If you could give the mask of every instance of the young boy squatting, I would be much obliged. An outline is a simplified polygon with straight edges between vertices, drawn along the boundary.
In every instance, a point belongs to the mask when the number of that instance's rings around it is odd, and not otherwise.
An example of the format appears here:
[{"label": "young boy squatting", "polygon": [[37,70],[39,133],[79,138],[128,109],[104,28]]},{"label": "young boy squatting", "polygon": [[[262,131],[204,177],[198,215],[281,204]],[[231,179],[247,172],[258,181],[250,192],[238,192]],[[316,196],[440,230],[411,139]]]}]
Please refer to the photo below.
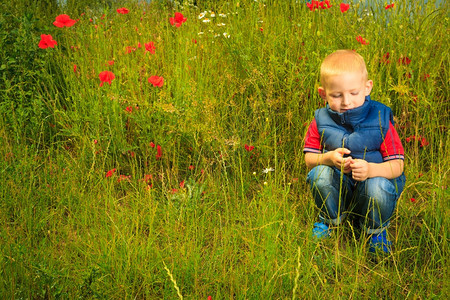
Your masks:
[{"label": "young boy squatting", "polygon": [[391,243],[387,238],[386,230],[405,182],[403,171],[404,150],[402,144],[394,127],[393,114],[390,108],[369,98],[374,83],[369,78],[363,57],[352,50],[338,50],[325,58],[321,65],[319,94],[327,103],[326,107],[315,110],[315,116],[306,133],[304,151],[306,164],[310,171],[306,178],[311,188],[315,203],[320,210],[320,222],[314,223],[313,236],[320,238],[328,237],[331,230],[330,225],[338,225],[343,221],[349,212],[353,213],[359,220],[366,233],[371,235],[369,252],[380,250],[387,253],[391,252]]}]

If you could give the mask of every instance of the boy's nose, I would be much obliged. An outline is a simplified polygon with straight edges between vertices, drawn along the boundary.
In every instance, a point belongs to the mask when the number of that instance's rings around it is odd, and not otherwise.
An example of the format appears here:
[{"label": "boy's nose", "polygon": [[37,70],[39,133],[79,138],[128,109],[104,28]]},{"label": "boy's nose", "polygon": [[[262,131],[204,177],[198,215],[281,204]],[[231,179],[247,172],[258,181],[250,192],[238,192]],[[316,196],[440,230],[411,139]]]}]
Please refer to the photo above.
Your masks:
[{"label": "boy's nose", "polygon": [[342,98],[341,106],[342,104],[342,106],[346,106],[350,105],[350,97],[347,95],[343,95]]}]

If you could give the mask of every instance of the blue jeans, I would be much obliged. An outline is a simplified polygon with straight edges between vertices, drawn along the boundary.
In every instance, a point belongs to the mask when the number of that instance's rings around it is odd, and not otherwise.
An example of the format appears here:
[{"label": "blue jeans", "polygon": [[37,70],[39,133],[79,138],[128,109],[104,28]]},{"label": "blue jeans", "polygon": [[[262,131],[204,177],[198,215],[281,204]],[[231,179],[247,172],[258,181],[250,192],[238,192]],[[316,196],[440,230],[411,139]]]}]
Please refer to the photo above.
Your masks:
[{"label": "blue jeans", "polygon": [[394,179],[390,180],[383,177],[379,177],[369,178],[362,182],[356,181],[346,174],[342,174],[338,168],[320,165],[313,168],[307,175],[307,182],[310,185],[315,202],[320,211],[319,217],[323,222],[336,225],[341,223],[349,213],[354,214],[359,220],[361,224],[369,234],[376,234],[383,231],[388,225],[396,206],[397,200],[403,190],[405,182],[405,178],[404,174]]}]

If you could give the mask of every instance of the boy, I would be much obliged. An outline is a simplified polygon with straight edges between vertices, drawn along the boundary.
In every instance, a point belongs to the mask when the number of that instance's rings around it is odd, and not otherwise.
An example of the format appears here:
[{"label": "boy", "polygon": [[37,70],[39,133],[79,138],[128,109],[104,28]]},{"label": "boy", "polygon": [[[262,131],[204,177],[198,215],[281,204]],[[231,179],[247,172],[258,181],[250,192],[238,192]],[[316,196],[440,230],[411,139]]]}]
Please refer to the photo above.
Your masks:
[{"label": "boy", "polygon": [[310,185],[315,202],[320,211],[319,217],[321,221],[314,224],[313,236],[320,238],[328,237],[331,230],[330,225],[339,225],[350,211],[358,217],[367,234],[371,235],[369,252],[375,252],[380,250],[388,254],[391,250],[391,242],[387,240],[386,230],[405,182],[403,171],[404,150],[394,126],[392,110],[388,107],[369,98],[374,83],[369,79],[364,59],[352,50],[338,50],[325,58],[321,66],[319,94],[327,103],[326,107],[315,111],[315,117],[308,129],[305,139],[304,151],[306,164],[310,171],[307,176],[307,181]]}]

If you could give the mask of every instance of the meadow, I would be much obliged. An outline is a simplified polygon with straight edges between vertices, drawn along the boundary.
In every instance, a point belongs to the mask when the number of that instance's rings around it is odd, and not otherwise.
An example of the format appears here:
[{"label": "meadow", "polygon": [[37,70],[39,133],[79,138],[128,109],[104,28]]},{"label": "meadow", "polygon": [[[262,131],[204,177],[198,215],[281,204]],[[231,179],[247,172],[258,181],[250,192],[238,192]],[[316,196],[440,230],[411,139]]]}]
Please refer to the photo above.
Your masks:
[{"label": "meadow", "polygon": [[[444,1],[389,1],[346,1],[348,8],[337,1],[322,2],[253,0],[178,2],[98,1],[94,5],[68,0],[64,6],[52,6],[50,0],[27,5],[25,1],[11,1],[0,5],[0,279],[1,299],[282,299],[449,299],[449,196],[448,183],[449,157],[449,56],[448,3]],[[321,59],[336,49],[354,49],[365,58],[374,87],[371,98],[391,106],[405,151],[405,173],[407,180],[388,233],[395,246],[391,255],[379,256],[368,254],[368,238],[349,221],[338,228],[330,239],[316,242],[310,234],[318,213],[305,180],[308,171],[304,163],[303,138],[316,109],[325,106],[317,92]]]}]

